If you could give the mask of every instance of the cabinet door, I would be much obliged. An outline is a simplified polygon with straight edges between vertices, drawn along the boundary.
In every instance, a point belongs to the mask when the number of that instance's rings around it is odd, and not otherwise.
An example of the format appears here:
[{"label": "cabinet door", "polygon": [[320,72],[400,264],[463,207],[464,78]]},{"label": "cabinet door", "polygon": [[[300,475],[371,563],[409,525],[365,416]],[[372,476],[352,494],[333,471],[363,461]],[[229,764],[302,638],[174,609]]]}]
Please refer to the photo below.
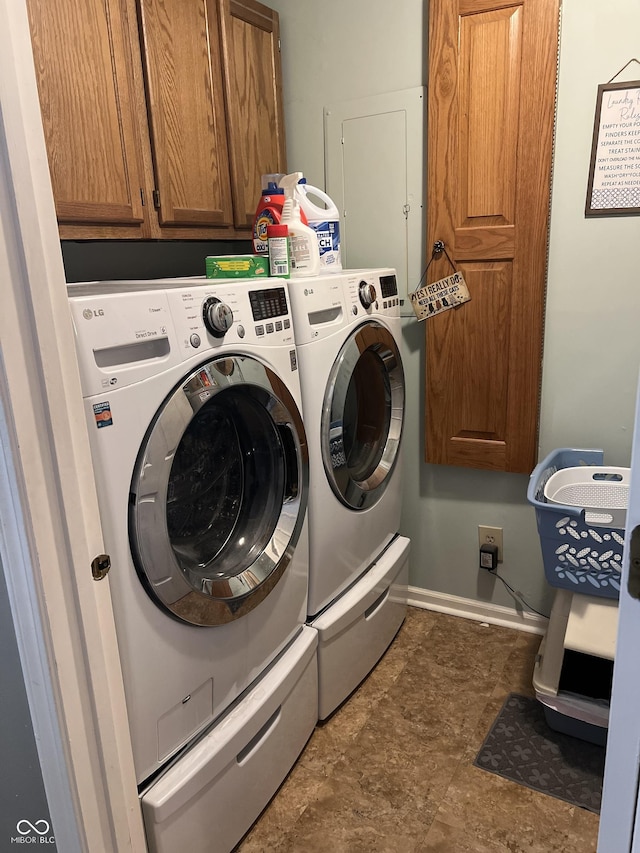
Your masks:
[{"label": "cabinet door", "polygon": [[254,0],[220,0],[230,154],[235,226],[239,228],[251,227],[260,195],[262,174],[286,172],[286,163],[282,98],[279,32],[279,21],[277,13]]},{"label": "cabinet door", "polygon": [[[535,466],[539,397],[557,50],[559,0],[431,0],[429,11],[428,247],[442,239],[452,260],[464,275],[472,297],[471,302],[427,320],[426,444],[427,462],[526,473]],[[443,252],[430,266],[428,284],[453,272]]]},{"label": "cabinet door", "polygon": [[219,29],[216,0],[139,0],[143,45],[156,191],[156,203],[160,225],[229,225],[233,223],[223,93]]},{"label": "cabinet door", "polygon": [[144,213],[141,194],[143,170],[134,107],[129,25],[136,28],[136,22],[128,20],[125,0],[27,0],[37,81],[57,214],[60,223],[93,223],[105,226],[129,225],[140,236],[145,236]]}]

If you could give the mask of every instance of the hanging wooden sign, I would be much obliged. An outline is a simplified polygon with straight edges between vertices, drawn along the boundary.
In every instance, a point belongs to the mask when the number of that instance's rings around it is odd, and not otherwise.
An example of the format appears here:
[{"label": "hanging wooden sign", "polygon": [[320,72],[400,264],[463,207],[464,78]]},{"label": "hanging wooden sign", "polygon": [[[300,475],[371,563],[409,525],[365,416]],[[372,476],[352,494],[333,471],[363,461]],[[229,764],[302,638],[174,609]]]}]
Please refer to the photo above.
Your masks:
[{"label": "hanging wooden sign", "polygon": [[418,320],[423,320],[447,310],[457,307],[471,299],[463,274],[457,271],[451,275],[425,286],[409,294],[413,310]]}]

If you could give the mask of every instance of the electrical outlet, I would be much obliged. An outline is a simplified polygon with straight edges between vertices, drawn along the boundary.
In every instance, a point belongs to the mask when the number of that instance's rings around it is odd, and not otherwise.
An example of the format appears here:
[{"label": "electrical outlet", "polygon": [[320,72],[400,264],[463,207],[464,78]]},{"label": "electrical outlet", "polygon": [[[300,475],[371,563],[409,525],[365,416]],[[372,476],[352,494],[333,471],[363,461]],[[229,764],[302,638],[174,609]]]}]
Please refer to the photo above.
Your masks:
[{"label": "electrical outlet", "polygon": [[498,527],[484,526],[478,526],[478,538],[479,546],[486,544],[497,545],[498,549],[498,562],[503,562],[503,529]]}]

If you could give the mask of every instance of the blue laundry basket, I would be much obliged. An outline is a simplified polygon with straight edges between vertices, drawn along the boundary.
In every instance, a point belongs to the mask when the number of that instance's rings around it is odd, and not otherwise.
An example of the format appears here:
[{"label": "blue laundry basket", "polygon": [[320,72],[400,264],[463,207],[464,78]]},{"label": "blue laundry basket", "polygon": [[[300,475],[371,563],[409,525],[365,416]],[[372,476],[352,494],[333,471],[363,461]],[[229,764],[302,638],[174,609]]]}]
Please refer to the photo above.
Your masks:
[{"label": "blue laundry basket", "polygon": [[583,507],[551,503],[545,495],[545,487],[553,475],[562,469],[583,466],[603,466],[603,450],[585,450],[561,448],[552,452],[536,466],[530,477],[527,495],[528,500],[535,508],[546,579],[551,586],[583,594],[615,599],[619,596],[625,528],[600,523],[596,514],[586,512]]}]

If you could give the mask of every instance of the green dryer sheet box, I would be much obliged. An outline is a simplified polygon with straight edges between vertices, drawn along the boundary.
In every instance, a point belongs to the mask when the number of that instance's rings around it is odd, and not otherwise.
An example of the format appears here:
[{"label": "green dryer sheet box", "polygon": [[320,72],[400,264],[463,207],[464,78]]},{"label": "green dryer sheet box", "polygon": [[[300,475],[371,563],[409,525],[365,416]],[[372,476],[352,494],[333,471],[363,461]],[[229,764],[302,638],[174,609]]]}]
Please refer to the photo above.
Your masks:
[{"label": "green dryer sheet box", "polygon": [[226,279],[233,278],[265,277],[269,275],[268,259],[262,256],[254,255],[232,255],[228,256],[206,256],[206,278],[222,278]]}]

